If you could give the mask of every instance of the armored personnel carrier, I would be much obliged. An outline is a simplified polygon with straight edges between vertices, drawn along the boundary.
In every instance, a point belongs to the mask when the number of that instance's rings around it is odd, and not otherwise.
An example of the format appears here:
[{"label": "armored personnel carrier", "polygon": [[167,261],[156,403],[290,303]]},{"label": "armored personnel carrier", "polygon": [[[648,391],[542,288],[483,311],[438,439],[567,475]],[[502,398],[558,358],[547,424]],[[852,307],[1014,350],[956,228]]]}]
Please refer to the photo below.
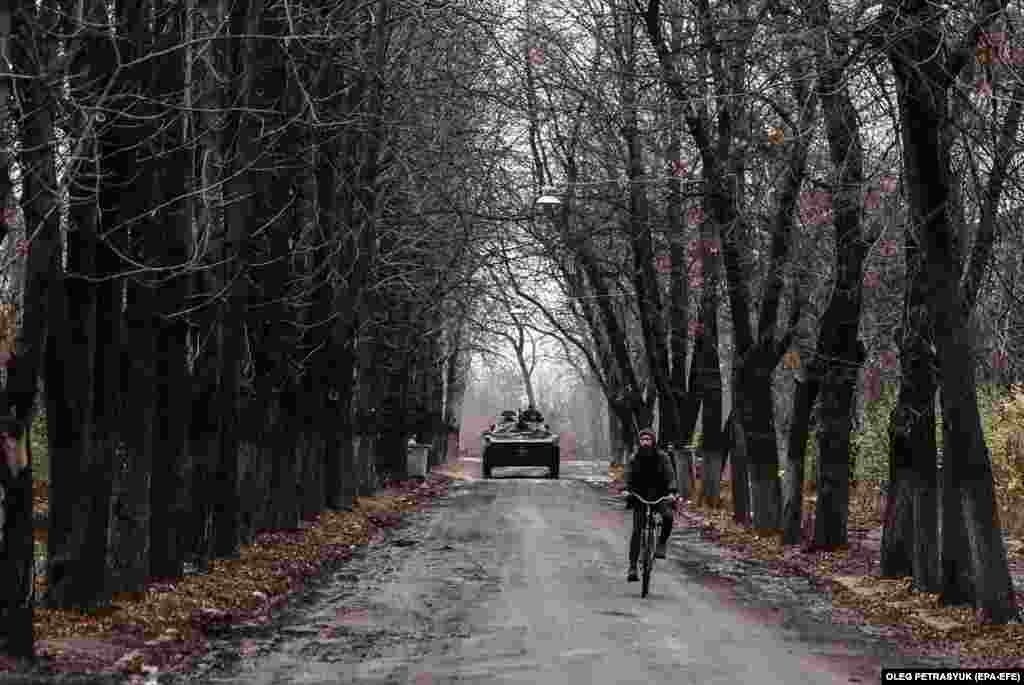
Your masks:
[{"label": "armored personnel carrier", "polygon": [[560,454],[559,436],[550,430],[539,413],[532,407],[520,413],[509,411],[503,412],[489,430],[485,431],[482,436],[482,471],[484,478],[491,478],[491,472],[493,467],[528,466],[543,466],[549,468],[549,478],[559,479]]}]

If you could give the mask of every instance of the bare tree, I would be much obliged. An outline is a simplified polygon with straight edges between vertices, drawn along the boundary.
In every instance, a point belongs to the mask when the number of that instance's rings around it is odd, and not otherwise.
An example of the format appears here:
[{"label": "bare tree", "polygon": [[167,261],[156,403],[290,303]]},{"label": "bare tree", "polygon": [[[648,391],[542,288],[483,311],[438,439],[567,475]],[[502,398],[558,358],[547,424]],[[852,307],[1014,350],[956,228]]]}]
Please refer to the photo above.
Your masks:
[{"label": "bare tree", "polygon": [[[40,76],[56,56],[56,46],[52,38],[58,19],[57,8],[48,3],[20,2],[11,4],[10,45],[13,49],[3,55],[15,73],[33,76],[14,88],[21,138],[24,145],[20,160],[23,171],[21,205],[31,246],[26,271],[25,302],[21,325],[16,335],[14,364],[8,364],[5,416],[11,413],[23,432],[28,432],[34,413],[39,379],[43,365],[48,328],[47,302],[57,287],[59,231],[54,150],[51,145],[55,115],[53,92]],[[32,657],[34,646],[33,612],[32,465],[28,454],[5,454],[0,485],[4,492],[3,513],[3,539],[0,543],[0,563],[5,581],[0,599],[0,648],[5,653],[19,657]]]},{"label": "bare tree", "polygon": [[[817,91],[820,98],[835,181],[831,195],[836,231],[835,283],[832,296],[822,319],[815,360],[810,373],[815,373],[821,402],[818,414],[818,469],[814,545],[832,550],[847,543],[850,472],[850,443],[857,373],[864,359],[863,346],[857,338],[861,312],[861,276],[866,247],[862,234],[864,171],[857,113],[844,82],[841,63],[847,56],[833,43],[820,40],[814,45],[818,75]],[[808,8],[814,25],[823,29],[831,24],[828,2],[818,2]]]},{"label": "bare tree", "polygon": [[920,227],[923,256],[924,297],[934,324],[944,420],[950,427],[946,434],[944,469],[947,486],[958,492],[967,529],[975,604],[982,622],[1004,623],[1017,615],[994,495],[990,457],[982,431],[974,373],[975,364],[969,350],[968,325],[971,302],[960,281],[963,249],[947,208],[951,200],[950,153],[942,123],[948,107],[949,91],[962,67],[970,60],[983,23],[974,24],[967,41],[949,54],[943,51],[934,8],[921,3],[886,3],[883,17],[893,29],[884,46],[895,74],[900,105],[904,159],[911,223]]},{"label": "bare tree", "polygon": [[[730,230],[722,242],[737,357],[733,366],[733,401],[736,408],[734,427],[739,433],[737,441],[752,459],[750,478],[755,528],[764,531],[777,529],[780,512],[777,444],[774,430],[771,375],[794,335],[791,328],[775,340],[782,267],[786,260],[793,222],[792,215],[802,174],[787,166],[797,185],[779,197],[772,223],[770,263],[766,272],[756,337],[750,315],[752,307],[744,265],[753,262],[739,248],[750,228],[739,210],[739,178],[743,177],[747,159],[732,142],[745,113],[745,104],[728,94],[742,92],[748,54],[757,21],[768,9],[767,4],[752,8],[745,4],[737,11],[747,22],[727,29],[720,26],[710,5],[699,3],[694,21],[701,35],[717,99],[717,137],[713,135],[711,113],[697,103],[690,85],[678,67],[665,40],[661,2],[636,3],[661,66],[661,75],[672,95],[684,104],[684,121],[701,157],[703,177],[707,185],[705,208],[708,219]],[[729,31],[732,37],[727,48],[715,38],[716,31]],[[792,144],[794,150],[806,145],[803,140]],[[737,517],[744,518],[744,512],[737,510]]]}]

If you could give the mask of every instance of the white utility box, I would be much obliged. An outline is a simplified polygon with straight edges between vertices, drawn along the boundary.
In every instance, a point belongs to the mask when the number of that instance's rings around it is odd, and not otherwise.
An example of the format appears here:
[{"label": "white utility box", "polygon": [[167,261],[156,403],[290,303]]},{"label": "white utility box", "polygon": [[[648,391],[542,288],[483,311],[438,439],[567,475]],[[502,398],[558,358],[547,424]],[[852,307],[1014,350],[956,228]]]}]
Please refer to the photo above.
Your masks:
[{"label": "white utility box", "polygon": [[417,477],[426,478],[427,474],[427,464],[430,445],[420,444],[410,442],[407,448],[407,471],[409,477]]}]

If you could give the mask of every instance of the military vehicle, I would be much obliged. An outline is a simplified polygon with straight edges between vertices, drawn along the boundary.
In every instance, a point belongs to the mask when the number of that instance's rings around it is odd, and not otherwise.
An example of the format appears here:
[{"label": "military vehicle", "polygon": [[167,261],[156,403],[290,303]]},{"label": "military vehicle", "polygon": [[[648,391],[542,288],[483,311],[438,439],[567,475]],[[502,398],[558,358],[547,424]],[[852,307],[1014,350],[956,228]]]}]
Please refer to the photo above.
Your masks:
[{"label": "military vehicle", "polygon": [[482,433],[482,472],[484,478],[491,478],[492,469],[496,467],[544,466],[549,468],[549,478],[555,479],[559,478],[560,455],[559,436],[550,430],[539,413],[534,410],[517,413],[509,411],[503,412],[489,430]]}]

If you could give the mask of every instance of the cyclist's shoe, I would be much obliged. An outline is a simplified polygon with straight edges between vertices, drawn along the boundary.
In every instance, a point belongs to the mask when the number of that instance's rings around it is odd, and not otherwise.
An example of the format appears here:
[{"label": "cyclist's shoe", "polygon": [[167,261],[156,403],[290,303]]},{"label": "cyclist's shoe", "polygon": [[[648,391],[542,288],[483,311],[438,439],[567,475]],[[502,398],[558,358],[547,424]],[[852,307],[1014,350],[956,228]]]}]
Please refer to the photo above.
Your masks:
[{"label": "cyclist's shoe", "polygon": [[666,554],[667,542],[659,542],[656,547],[655,554],[655,558],[660,559],[666,559]]},{"label": "cyclist's shoe", "polygon": [[631,565],[629,569],[628,576],[628,582],[635,582],[639,580],[638,572],[636,565]]}]

